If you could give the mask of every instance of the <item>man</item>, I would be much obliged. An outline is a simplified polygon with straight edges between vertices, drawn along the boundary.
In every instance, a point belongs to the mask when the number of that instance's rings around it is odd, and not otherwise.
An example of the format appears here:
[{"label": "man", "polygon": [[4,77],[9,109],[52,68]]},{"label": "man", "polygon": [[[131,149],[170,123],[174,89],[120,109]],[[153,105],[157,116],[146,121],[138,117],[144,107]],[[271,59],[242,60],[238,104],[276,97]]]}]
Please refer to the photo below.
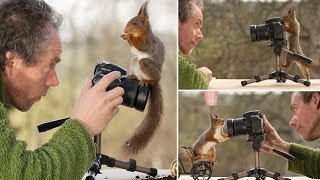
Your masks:
[{"label": "man", "polygon": [[[291,110],[293,116],[289,124],[296,129],[303,139],[307,141],[312,141],[320,138],[320,92],[294,92],[291,99]],[[310,177],[315,178],[320,178],[320,149],[309,148],[304,146],[293,143],[289,143],[281,139],[276,131],[264,116],[264,120],[265,130],[267,135],[265,144],[275,148],[281,149],[285,152],[289,153],[295,157],[295,159],[288,162],[289,163],[288,170]],[[272,153],[268,148],[264,147],[263,150],[269,153]]]},{"label": "man", "polygon": [[95,158],[95,147],[92,137],[100,132],[107,126],[109,122],[118,111],[118,107],[122,102],[123,89],[119,87],[113,89],[107,92],[105,90],[110,83],[119,77],[119,72],[114,72],[105,76],[93,87],[90,79],[88,79],[75,104],[69,120],[55,133],[48,143],[33,151],[26,150],[26,142],[16,140],[16,136],[14,130],[9,126],[9,122],[6,117],[5,103],[14,107],[22,111],[28,111],[32,106],[36,102],[46,95],[49,88],[59,85],[59,81],[57,76],[55,67],[60,61],[60,55],[62,51],[58,29],[62,19],[61,15],[53,11],[50,6],[43,1],[39,0],[9,0],[0,2],[0,65],[1,63],[0,93],[0,179],[80,179],[90,167]]},{"label": "man", "polygon": [[208,89],[209,82],[212,78],[212,71],[206,67],[201,67],[197,69],[195,65],[181,55],[190,55],[194,47],[203,37],[201,30],[203,18],[202,13],[203,8],[203,4],[201,0],[179,0],[179,22],[178,26],[179,36],[178,40],[179,42],[179,89]]}]

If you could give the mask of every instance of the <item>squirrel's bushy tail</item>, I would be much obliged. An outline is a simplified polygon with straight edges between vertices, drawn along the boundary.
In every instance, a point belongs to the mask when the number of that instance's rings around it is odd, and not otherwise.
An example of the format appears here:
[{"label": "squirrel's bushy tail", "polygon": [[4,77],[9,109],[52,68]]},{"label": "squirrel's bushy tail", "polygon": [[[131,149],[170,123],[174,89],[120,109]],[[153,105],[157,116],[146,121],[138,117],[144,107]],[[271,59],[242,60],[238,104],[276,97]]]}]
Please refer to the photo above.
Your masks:
[{"label": "squirrel's bushy tail", "polygon": [[138,127],[134,133],[126,142],[127,143],[122,146],[123,150],[126,155],[135,155],[145,148],[155,133],[157,129],[160,124],[163,114],[163,105],[162,90],[160,86],[160,85],[159,81],[156,85],[151,86],[150,100],[149,102],[148,111],[146,116],[143,121]]},{"label": "squirrel's bushy tail", "polygon": [[320,60],[314,60],[313,59],[312,64],[310,67],[312,71],[313,72],[319,75],[320,75]]}]

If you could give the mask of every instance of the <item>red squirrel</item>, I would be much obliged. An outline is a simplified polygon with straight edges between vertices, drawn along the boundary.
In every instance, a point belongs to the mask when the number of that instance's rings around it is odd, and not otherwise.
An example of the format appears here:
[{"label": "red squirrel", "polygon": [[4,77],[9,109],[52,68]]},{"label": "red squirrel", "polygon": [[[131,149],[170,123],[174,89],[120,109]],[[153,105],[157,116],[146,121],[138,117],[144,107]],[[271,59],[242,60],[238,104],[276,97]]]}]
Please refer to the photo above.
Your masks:
[{"label": "red squirrel", "polygon": [[[198,162],[203,161],[208,162],[212,165],[216,164],[218,162],[215,160],[216,154],[215,144],[223,142],[225,141],[229,139],[229,138],[223,131],[224,124],[224,120],[216,115],[216,113],[214,117],[210,114],[209,113],[210,119],[210,126],[207,130],[203,132],[192,146],[191,148],[180,147],[178,156],[180,160],[184,163],[184,165],[196,164]],[[193,150],[193,156],[190,150],[190,149]]]},{"label": "red squirrel", "polygon": [[[284,29],[288,34],[288,45],[289,51],[302,55],[304,55],[304,54],[300,45],[300,38],[299,40],[300,34],[300,24],[297,19],[296,16],[295,8],[293,7],[291,8],[290,8],[287,14],[282,17],[282,20],[284,24]],[[286,63],[281,65],[282,67],[287,68],[291,65],[292,61],[295,62],[299,69],[302,75],[308,80],[310,79],[310,75],[309,70],[311,70],[317,74],[320,74],[320,62],[318,61],[314,61],[310,64],[307,63],[295,56],[289,53],[287,53],[285,61],[286,61]]]},{"label": "red squirrel", "polygon": [[192,147],[194,151],[195,158],[193,159],[193,163],[195,163],[201,161],[207,161],[211,163],[211,164],[215,164],[216,162],[215,158],[216,154],[216,152],[215,145],[219,143],[223,142],[229,139],[229,137],[223,132],[224,122],[223,118],[219,118],[215,113],[215,117],[214,117],[210,114],[209,113],[211,126],[203,133],[200,136],[197,140],[192,146]]},{"label": "red squirrel", "polygon": [[155,133],[156,130],[159,126],[163,116],[163,105],[162,90],[160,85],[161,73],[165,55],[165,49],[164,45],[161,41],[152,31],[149,21],[149,17],[147,9],[148,7],[148,0],[141,7],[137,15],[128,22],[121,37],[128,42],[132,52],[135,56],[131,61],[132,79],[138,79],[140,85],[151,85],[150,99],[148,109],[147,115],[131,137],[128,139],[123,147],[124,153],[128,155],[135,155],[145,148]]}]

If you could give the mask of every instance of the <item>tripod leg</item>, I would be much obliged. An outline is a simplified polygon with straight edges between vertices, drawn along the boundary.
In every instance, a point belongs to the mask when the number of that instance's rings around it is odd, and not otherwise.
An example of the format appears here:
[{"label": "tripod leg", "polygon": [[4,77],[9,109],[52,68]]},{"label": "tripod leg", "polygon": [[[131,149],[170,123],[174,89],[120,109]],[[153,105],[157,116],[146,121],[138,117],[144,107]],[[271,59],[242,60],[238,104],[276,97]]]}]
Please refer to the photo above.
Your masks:
[{"label": "tripod leg", "polygon": [[275,77],[275,72],[272,72],[272,73],[265,75],[258,76],[260,75],[258,75],[254,76],[254,79],[250,79],[245,81],[246,80],[242,81],[241,80],[241,85],[244,86],[248,84],[252,84],[251,83],[263,81],[267,79],[271,79]]},{"label": "tripod leg", "polygon": [[297,83],[300,83],[306,86],[310,86],[311,82],[310,84],[310,81],[306,81],[302,79],[301,79],[299,75],[295,75],[295,76],[288,74],[284,72],[282,72],[282,76],[287,79],[289,79]]},{"label": "tripod leg", "polygon": [[231,176],[225,178],[221,178],[218,180],[235,180],[245,177],[250,177],[254,174],[255,170],[256,169],[251,169],[246,172],[236,173],[238,172],[233,172]]},{"label": "tripod leg", "polygon": [[264,170],[262,170],[265,177],[269,177],[274,179],[277,180],[291,180],[289,178],[285,178],[281,176],[279,172],[273,172],[275,173]]}]

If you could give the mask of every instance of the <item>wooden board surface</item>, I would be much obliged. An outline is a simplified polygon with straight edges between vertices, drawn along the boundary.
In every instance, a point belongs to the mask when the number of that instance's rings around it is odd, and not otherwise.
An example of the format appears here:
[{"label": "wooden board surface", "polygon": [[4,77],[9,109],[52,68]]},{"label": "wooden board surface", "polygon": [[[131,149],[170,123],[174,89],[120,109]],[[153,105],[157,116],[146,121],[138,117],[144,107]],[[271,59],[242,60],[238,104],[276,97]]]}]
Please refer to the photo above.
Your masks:
[{"label": "wooden board surface", "polygon": [[211,90],[273,90],[294,91],[319,91],[320,89],[320,79],[312,79],[310,80],[311,84],[308,88],[307,86],[288,80],[283,83],[279,83],[275,80],[274,79],[270,79],[256,83],[249,84],[245,86],[241,86],[241,81],[247,79],[213,79],[210,81],[209,88]]},{"label": "wooden board surface", "polygon": [[[150,178],[152,177],[147,174],[136,172],[132,172],[122,169],[113,168],[111,169],[103,169],[101,170],[102,174],[97,175],[95,179],[98,180],[131,180],[140,179],[138,180],[147,179],[152,179]],[[170,170],[158,170],[158,175],[153,179],[159,179],[167,177],[171,175]],[[84,178],[82,179],[84,180]]]},{"label": "wooden board surface", "polygon": [[[179,180],[193,180],[193,178],[189,175],[181,175],[179,178]],[[311,178],[305,177],[287,177],[290,178],[292,180],[312,180]],[[243,177],[245,178],[240,178],[240,180],[255,180],[255,178],[253,177]],[[221,178],[222,177],[211,177],[210,180],[217,180]],[[273,179],[268,177],[264,180],[273,180]]]}]

